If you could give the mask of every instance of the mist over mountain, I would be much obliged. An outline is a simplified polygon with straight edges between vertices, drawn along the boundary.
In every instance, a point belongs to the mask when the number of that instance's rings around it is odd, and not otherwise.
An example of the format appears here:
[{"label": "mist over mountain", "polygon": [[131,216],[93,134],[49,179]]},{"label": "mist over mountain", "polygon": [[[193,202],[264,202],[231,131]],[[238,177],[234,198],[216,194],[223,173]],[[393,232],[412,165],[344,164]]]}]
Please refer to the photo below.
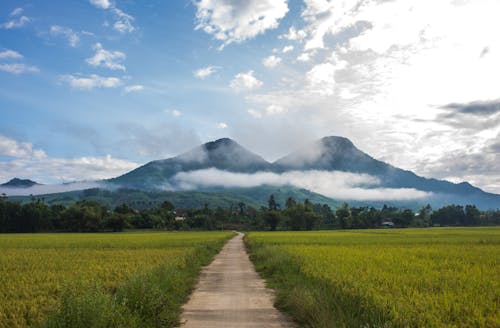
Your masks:
[{"label": "mist over mountain", "polygon": [[270,164],[261,157],[247,150],[236,142],[228,138],[223,138],[215,141],[206,143],[178,156],[172,158],[150,162],[134,170],[116,178],[108,180],[109,182],[123,186],[136,188],[157,189],[175,189],[175,187],[169,179],[180,172],[192,171],[209,168],[214,168],[229,171],[250,173],[270,169]]},{"label": "mist over mountain", "polygon": [[465,182],[457,184],[445,181],[421,177],[410,171],[400,169],[384,162],[377,160],[360,150],[346,137],[329,136],[314,142],[272,163],[246,149],[233,140],[226,138],[204,144],[178,156],[168,159],[150,162],[139,168],[114,179],[108,180],[111,184],[129,188],[168,190],[201,190],[205,191],[238,188],[258,188],[264,186],[291,186],[308,190],[334,199],[376,202],[384,201],[429,203],[439,205],[454,203],[461,204],[473,203],[484,208],[500,208],[500,196],[488,193]]},{"label": "mist over mountain", "polygon": [[121,188],[141,190],[151,192],[198,192],[223,194],[233,196],[242,195],[258,203],[262,203],[266,192],[284,190],[290,195],[306,195],[303,191],[310,192],[309,196],[317,200],[328,199],[330,204],[346,201],[360,204],[378,206],[389,204],[397,206],[415,207],[429,203],[434,206],[441,206],[451,204],[474,204],[483,209],[493,209],[500,208],[500,195],[488,193],[465,182],[457,184],[445,181],[421,177],[410,171],[403,170],[373,158],[359,149],[347,138],[331,136],[316,141],[272,163],[268,162],[260,156],[248,150],[233,140],[225,138],[203,144],[175,157],[150,162],[121,176],[100,182],[97,188],[117,189]]}]

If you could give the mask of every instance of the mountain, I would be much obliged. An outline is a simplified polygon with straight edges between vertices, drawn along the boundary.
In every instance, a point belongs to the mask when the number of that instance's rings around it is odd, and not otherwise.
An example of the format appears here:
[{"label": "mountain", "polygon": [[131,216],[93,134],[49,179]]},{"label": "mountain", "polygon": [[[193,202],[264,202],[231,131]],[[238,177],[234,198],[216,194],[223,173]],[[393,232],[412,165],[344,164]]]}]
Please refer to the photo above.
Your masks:
[{"label": "mountain", "polygon": [[380,184],[376,187],[389,188],[410,188],[432,193],[431,198],[421,199],[439,206],[452,203],[463,204],[475,204],[484,208],[500,208],[500,195],[485,192],[478,188],[466,182],[456,184],[447,181],[421,177],[410,171],[400,169],[384,162],[375,159],[360,150],[347,138],[335,136],[323,138],[300,149],[278,160],[273,164],[276,170],[283,172],[290,170],[298,170],[302,171],[313,170],[338,171],[367,174],[379,178]]},{"label": "mountain", "polygon": [[[241,201],[259,206],[264,205],[270,194],[284,201],[287,197],[292,196],[298,200],[308,198],[313,202],[326,203],[334,206],[344,201],[356,206],[371,206],[380,207],[384,204],[401,207],[417,208],[428,203],[435,207],[452,204],[474,204],[483,209],[500,209],[500,195],[485,192],[465,182],[456,184],[451,182],[418,176],[413,172],[401,169],[374,158],[359,149],[347,138],[333,136],[320,139],[272,163],[268,162],[258,155],[246,149],[233,140],[225,138],[203,144],[175,157],[150,162],[121,176],[96,183],[100,187],[119,192],[109,197],[98,197],[101,201],[113,203],[139,196],[144,192],[144,201],[153,202],[159,197],[171,200],[177,206],[189,206],[195,204],[229,204]],[[376,179],[364,179],[368,182],[354,184],[346,183],[347,188],[339,185],[350,193],[338,193],[336,181],[327,180],[331,171],[368,175]],[[72,194],[60,193],[54,198],[66,202],[75,199],[93,198],[87,194]],[[24,185],[28,187],[37,183],[27,180],[14,179],[5,185]],[[344,198],[332,199],[321,194],[333,190]],[[31,188],[26,188],[26,195],[32,193]],[[245,173],[236,175],[231,173]]]},{"label": "mountain", "polygon": [[206,143],[187,152],[172,158],[150,162],[136,169],[116,178],[108,180],[110,183],[125,187],[133,188],[154,189],[168,189],[172,182],[168,180],[180,172],[184,172],[210,168],[216,168],[222,170],[234,172],[253,173],[253,172],[269,170],[271,165],[261,157],[247,150],[236,142],[228,138],[223,138],[215,141]]},{"label": "mountain", "polygon": [[36,182],[28,179],[24,179],[14,178],[9,181],[0,185],[0,187],[20,188],[28,188],[36,185],[40,185]]}]

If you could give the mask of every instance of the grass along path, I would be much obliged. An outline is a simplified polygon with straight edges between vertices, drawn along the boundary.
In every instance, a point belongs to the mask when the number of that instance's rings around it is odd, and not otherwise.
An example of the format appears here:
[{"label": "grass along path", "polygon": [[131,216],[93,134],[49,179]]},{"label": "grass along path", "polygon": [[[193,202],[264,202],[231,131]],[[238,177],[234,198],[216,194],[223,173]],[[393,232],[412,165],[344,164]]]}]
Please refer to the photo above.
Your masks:
[{"label": "grass along path", "polygon": [[144,327],[174,326],[178,320],[182,303],[186,300],[200,270],[221,248],[232,233],[203,232],[170,233],[166,232],[149,232],[143,233],[53,234],[28,234],[0,235],[0,327],[56,326],[61,327],[102,327],[119,326],[130,327],[139,326]]},{"label": "grass along path", "polygon": [[249,233],[245,240],[257,269],[277,291],[277,305],[305,327],[479,327],[500,327],[500,228],[441,228],[437,229],[411,229],[255,233]]}]

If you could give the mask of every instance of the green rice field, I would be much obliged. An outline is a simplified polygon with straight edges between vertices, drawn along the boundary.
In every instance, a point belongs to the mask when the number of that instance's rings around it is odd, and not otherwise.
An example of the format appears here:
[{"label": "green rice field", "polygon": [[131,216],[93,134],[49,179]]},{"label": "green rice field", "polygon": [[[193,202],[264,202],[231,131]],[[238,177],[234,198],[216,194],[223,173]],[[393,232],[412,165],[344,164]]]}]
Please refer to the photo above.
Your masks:
[{"label": "green rice field", "polygon": [[500,327],[500,227],[489,228],[449,228],[292,232],[252,232],[246,236],[246,242],[257,269],[277,291],[277,306],[287,312],[302,326],[307,327]]},{"label": "green rice field", "polygon": [[[52,234],[0,234],[0,327],[55,326],[77,327],[94,326],[172,326],[177,323],[180,306],[187,298],[201,266],[208,263],[232,234],[225,232],[187,232],[183,233],[148,232],[140,233]],[[158,295],[155,299],[147,299],[147,295]]]}]

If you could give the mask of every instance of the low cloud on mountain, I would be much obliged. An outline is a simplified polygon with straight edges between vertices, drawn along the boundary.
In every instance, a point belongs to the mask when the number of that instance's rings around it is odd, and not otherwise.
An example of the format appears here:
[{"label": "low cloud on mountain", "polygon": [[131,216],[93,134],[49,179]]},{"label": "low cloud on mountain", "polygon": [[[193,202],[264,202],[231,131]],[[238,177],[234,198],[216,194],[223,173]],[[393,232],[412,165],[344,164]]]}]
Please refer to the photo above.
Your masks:
[{"label": "low cloud on mountain", "polygon": [[190,190],[199,188],[218,187],[234,188],[241,187],[246,188],[266,185],[277,186],[293,186],[306,189],[335,199],[364,200],[410,200],[428,197],[431,193],[409,188],[377,188],[380,182],[377,178],[366,174],[359,174],[336,171],[291,171],[279,174],[270,172],[261,171],[254,173],[236,173],[212,168],[187,172],[180,172],[173,177],[174,184],[183,190]]}]

